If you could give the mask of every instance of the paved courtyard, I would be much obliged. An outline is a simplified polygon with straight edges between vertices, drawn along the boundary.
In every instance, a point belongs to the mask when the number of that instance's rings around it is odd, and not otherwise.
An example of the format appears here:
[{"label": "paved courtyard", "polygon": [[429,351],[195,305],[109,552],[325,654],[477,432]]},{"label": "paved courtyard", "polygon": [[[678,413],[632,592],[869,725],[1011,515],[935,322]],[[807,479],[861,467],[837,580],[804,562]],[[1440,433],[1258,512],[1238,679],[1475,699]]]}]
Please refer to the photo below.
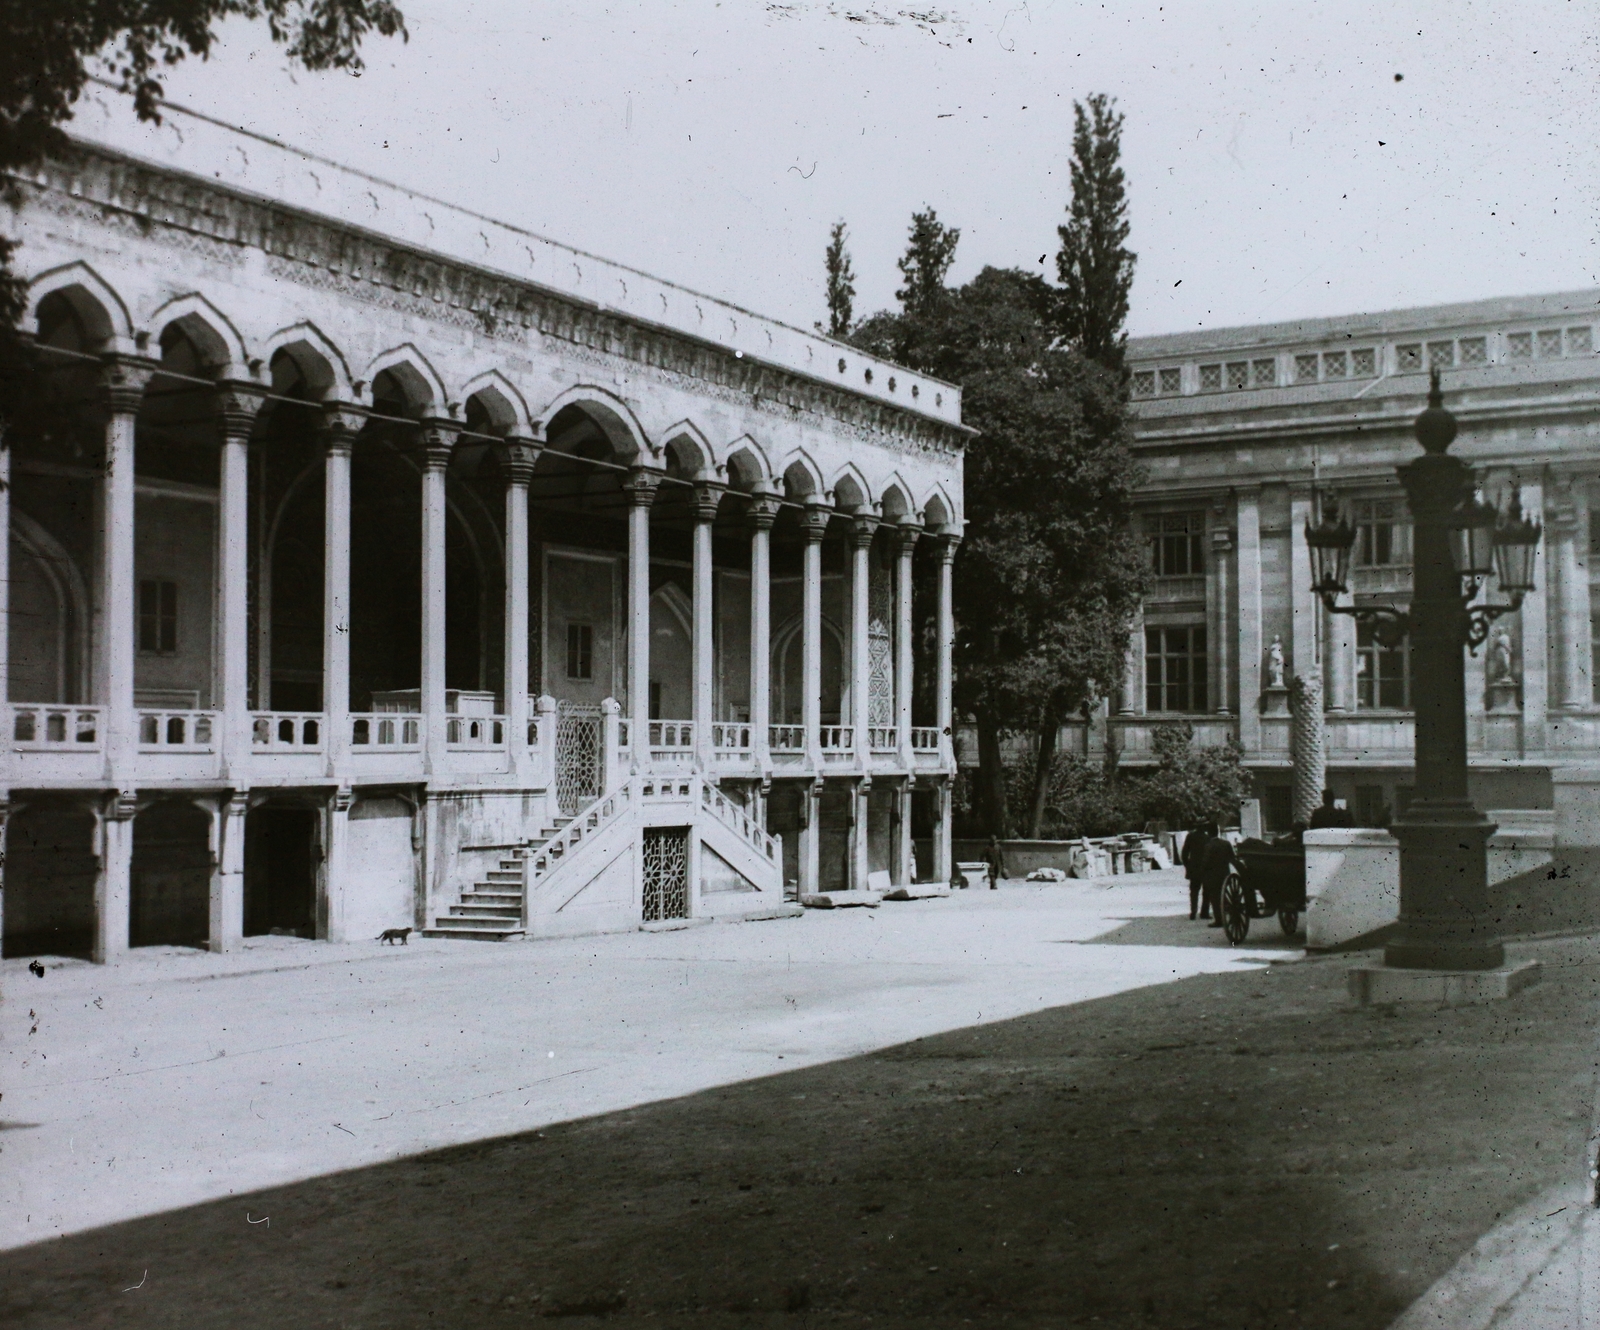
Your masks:
[{"label": "paved courtyard", "polygon": [[1249,948],[1227,949],[1218,932],[1188,921],[1181,874],[1171,871],[1086,884],[1022,886],[861,910],[811,911],[799,919],[516,945],[413,942],[405,948],[264,938],[240,955],[144,950],[116,969],[56,962],[38,979],[16,960],[5,964],[0,1245],[9,1246],[451,1145],[499,1136],[864,1053],[917,1038],[1209,972],[1232,971],[1297,954],[1268,920]]}]

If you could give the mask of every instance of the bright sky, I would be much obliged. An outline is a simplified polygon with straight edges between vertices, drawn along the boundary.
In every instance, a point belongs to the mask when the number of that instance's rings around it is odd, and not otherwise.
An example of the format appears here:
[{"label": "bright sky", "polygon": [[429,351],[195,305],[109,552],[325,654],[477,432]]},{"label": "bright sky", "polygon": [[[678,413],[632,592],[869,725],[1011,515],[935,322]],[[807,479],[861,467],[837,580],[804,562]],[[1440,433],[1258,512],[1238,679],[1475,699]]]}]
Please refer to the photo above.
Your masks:
[{"label": "bright sky", "polygon": [[963,232],[954,279],[992,263],[1054,271],[1055,231],[1068,198],[1072,100],[1100,90],[1116,96],[1127,118],[1123,145],[1138,266],[1129,325],[1138,334],[1596,285],[1600,190],[1595,151],[1600,10],[1586,0],[1343,0],[1339,3],[1075,3],[1071,0],[859,3],[669,0],[603,5],[591,0],[404,0],[410,43],[371,41],[365,76],[292,74],[258,26],[232,24],[211,63],[184,65],[168,80],[171,97],[196,109],[803,327],[824,316],[822,255],[831,221],[846,219],[858,281],[857,316],[892,303],[909,214],[926,203]]}]

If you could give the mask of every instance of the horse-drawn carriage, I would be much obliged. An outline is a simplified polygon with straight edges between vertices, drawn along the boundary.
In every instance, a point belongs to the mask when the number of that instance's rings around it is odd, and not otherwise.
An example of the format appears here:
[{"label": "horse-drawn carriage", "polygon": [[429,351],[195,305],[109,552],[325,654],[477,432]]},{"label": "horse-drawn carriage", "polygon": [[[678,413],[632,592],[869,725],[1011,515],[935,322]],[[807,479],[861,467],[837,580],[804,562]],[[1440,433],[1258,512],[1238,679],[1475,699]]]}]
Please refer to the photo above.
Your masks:
[{"label": "horse-drawn carriage", "polygon": [[1294,937],[1306,908],[1305,849],[1296,838],[1274,843],[1249,838],[1236,846],[1234,854],[1236,865],[1224,881],[1221,893],[1221,908],[1224,933],[1231,945],[1242,943],[1248,935],[1251,920],[1276,916],[1285,936]]}]

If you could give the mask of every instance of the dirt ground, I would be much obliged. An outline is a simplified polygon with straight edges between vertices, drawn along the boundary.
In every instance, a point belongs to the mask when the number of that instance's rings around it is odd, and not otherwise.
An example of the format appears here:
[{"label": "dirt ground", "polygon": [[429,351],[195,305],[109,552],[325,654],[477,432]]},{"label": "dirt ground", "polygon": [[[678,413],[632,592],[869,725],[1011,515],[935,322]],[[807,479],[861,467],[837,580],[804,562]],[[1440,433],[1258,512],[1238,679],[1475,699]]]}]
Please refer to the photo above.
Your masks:
[{"label": "dirt ground", "polygon": [[1523,945],[1546,964],[1544,982],[1507,1003],[1450,1010],[1353,1010],[1342,995],[1349,956],[1201,977],[925,1039],[866,1056],[531,1133],[172,1212],[0,1254],[0,1322],[16,1330],[64,1326],[482,1327],[556,1319],[624,1326],[898,1325],[1384,1327],[1502,1215],[1579,1166],[1592,1098],[1600,942],[1582,939]]}]

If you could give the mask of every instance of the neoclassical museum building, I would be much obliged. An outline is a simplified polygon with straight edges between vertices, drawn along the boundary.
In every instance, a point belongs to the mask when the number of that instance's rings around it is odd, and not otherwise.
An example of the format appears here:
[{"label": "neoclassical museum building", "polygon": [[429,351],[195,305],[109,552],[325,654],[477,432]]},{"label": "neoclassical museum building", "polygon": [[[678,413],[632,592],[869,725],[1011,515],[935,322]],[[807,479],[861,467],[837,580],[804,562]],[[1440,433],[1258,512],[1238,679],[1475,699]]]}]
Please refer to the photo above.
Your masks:
[{"label": "neoclassical museum building", "polygon": [[252,933],[363,940],[395,927],[480,939],[544,936],[789,913],[801,892],[950,878],[952,563],[961,529],[964,428],[959,390],[829,340],[173,107],[149,127],[109,93],[93,93],[72,124],[72,152],[16,179],[0,227],[17,241],[39,371],[28,402],[6,403],[0,494],[5,553],[4,952],[114,958],[131,947],[172,944],[228,950]]},{"label": "neoclassical museum building", "polygon": [[1330,784],[1364,826],[1404,810],[1413,778],[1412,672],[1407,646],[1386,647],[1349,617],[1327,614],[1314,595],[1304,530],[1315,504],[1335,505],[1356,527],[1351,586],[1358,603],[1406,606],[1411,583],[1409,514],[1394,468],[1420,453],[1411,430],[1434,368],[1461,429],[1452,451],[1475,465],[1490,499],[1518,486],[1524,506],[1544,522],[1534,591],[1467,663],[1471,787],[1480,809],[1551,809],[1554,785],[1600,782],[1600,718],[1592,573],[1600,542],[1600,291],[1582,291],[1133,339],[1128,347],[1138,452],[1147,473],[1137,515],[1150,552],[1155,581],[1129,645],[1123,688],[1109,711],[1073,736],[1084,750],[1115,743],[1128,763],[1148,762],[1154,726],[1185,717],[1202,743],[1236,737],[1256,778],[1269,825],[1288,825],[1290,787],[1288,685],[1298,674],[1321,682]]}]

